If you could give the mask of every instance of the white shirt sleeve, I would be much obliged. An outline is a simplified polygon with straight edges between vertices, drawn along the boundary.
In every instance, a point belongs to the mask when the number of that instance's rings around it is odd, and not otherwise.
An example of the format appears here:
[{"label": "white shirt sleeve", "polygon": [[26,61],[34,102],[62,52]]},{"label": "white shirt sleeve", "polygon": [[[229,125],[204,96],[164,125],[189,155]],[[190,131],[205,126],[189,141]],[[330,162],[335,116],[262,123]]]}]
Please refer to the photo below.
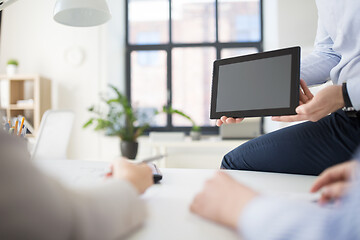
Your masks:
[{"label": "white shirt sleeve", "polygon": [[249,204],[245,209],[238,222],[238,232],[243,235],[246,240],[264,239],[271,240],[318,240],[341,239],[360,239],[360,183],[358,180],[349,192],[349,196],[343,199],[342,204],[331,208],[325,207],[321,207],[314,203],[296,202],[274,197],[259,197]]},{"label": "white shirt sleeve", "polygon": [[326,30],[321,22],[321,19],[318,19],[318,25],[317,34],[314,47],[314,51],[306,57],[301,61],[301,78],[309,85],[322,84],[329,80],[331,70],[340,62],[341,58],[333,49],[333,42]]},{"label": "white shirt sleeve", "polygon": [[340,33],[337,41],[341,42],[344,49],[343,58],[347,60],[340,64],[342,72],[338,73],[339,83],[347,82],[347,88],[349,96],[353,106],[356,110],[360,111],[360,32],[359,28],[360,20],[360,16],[359,12],[360,8],[360,2],[355,0],[350,0],[345,6],[344,19],[342,20],[341,29],[338,29]]},{"label": "white shirt sleeve", "polygon": [[[350,77],[352,78],[347,79],[347,88],[349,97],[352,104],[354,108],[358,111],[360,111],[360,74],[358,74],[354,69],[354,76]],[[359,66],[360,68],[360,59],[357,60]]]}]

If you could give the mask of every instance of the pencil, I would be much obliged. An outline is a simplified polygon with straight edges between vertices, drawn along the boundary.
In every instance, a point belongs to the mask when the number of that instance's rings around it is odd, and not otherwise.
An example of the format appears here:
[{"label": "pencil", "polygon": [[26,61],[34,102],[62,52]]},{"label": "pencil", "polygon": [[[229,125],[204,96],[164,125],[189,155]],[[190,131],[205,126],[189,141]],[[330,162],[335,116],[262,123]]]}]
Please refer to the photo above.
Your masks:
[{"label": "pencil", "polygon": [[147,158],[142,160],[143,161],[138,162],[138,164],[147,163],[157,160],[158,160],[162,158],[166,157],[166,155],[158,155],[156,156]]},{"label": "pencil", "polygon": [[16,134],[17,136],[18,124],[18,120],[16,120],[14,128],[14,134]]},{"label": "pencil", "polygon": [[22,119],[19,132],[18,135],[19,136],[21,136],[22,131],[24,123],[25,118],[23,116]]}]

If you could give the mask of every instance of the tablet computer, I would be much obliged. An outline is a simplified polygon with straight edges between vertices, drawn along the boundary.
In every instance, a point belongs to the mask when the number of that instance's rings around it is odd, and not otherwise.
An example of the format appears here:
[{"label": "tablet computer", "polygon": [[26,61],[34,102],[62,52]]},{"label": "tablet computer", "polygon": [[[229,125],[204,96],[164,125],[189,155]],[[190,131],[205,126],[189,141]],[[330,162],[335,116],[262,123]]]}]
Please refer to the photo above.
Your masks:
[{"label": "tablet computer", "polygon": [[299,103],[300,65],[300,46],[290,48],[231,58],[214,61],[210,117],[212,119],[218,119],[223,116],[232,117],[248,117],[271,116],[292,115],[296,114],[295,110]]}]

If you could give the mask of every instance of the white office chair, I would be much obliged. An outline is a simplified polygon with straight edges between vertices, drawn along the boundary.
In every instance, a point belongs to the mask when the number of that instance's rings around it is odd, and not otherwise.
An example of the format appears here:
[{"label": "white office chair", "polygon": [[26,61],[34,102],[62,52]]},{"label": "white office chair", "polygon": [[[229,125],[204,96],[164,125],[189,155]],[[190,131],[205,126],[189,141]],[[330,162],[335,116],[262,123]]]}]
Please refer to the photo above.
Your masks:
[{"label": "white office chair", "polygon": [[45,112],[43,116],[35,145],[32,154],[32,160],[62,160],[67,158],[67,149],[70,136],[74,119],[74,113],[70,111],[64,111],[50,110]]}]

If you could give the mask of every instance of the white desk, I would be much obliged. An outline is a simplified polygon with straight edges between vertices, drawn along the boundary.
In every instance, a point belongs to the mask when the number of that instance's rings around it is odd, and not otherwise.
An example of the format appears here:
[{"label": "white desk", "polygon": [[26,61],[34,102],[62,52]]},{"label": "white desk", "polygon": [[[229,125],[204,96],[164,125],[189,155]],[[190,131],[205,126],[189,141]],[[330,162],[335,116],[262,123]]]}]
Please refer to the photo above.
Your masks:
[{"label": "white desk", "polygon": [[[139,140],[140,146],[139,157],[143,156],[162,154],[167,156],[158,163],[159,167],[176,168],[217,169],[220,167],[223,156],[233,149],[246,142],[248,140],[223,140],[219,137],[211,136],[203,136],[200,141],[192,141],[188,136],[182,141],[152,141],[148,138],[142,136]],[[147,150],[147,152],[142,152]]]},{"label": "white desk", "polygon": [[[147,240],[166,239],[177,240],[175,239],[198,240],[225,239],[229,240],[238,238],[235,232],[190,213],[189,206],[196,193],[200,191],[205,181],[215,173],[215,170],[169,169],[161,169],[164,177],[160,184],[152,186],[142,197],[148,206],[148,217],[142,228],[127,237],[131,240]],[[311,196],[307,194],[311,185],[315,178],[308,176],[253,172],[237,171],[227,171],[237,180],[263,193],[279,194],[290,198],[294,197],[304,201],[310,201]],[[98,178],[100,172],[108,167],[108,163],[75,161],[67,160],[66,162],[62,161],[49,161],[41,166],[56,175],[65,182],[71,178],[71,174],[78,172],[85,173],[89,171],[93,174],[94,178]],[[71,166],[71,171],[63,172]],[[99,171],[90,169],[94,168],[99,168]],[[87,177],[92,178],[89,174]]]},{"label": "white desk", "polygon": [[[164,179],[160,185],[156,185],[147,191],[143,197],[148,206],[149,212],[149,216],[143,228],[129,237],[130,240],[140,239],[144,240],[163,239],[204,239],[209,240],[228,239],[239,239],[236,233],[233,231],[201,218],[193,214],[189,210],[189,206],[196,193],[200,191],[205,181],[216,172],[211,170],[169,169],[163,169]],[[307,194],[311,185],[315,177],[304,176],[266,173],[229,171],[230,174],[239,181],[248,185],[261,192],[279,195],[283,195],[287,197],[301,199],[305,201],[310,201],[311,196]]]}]

